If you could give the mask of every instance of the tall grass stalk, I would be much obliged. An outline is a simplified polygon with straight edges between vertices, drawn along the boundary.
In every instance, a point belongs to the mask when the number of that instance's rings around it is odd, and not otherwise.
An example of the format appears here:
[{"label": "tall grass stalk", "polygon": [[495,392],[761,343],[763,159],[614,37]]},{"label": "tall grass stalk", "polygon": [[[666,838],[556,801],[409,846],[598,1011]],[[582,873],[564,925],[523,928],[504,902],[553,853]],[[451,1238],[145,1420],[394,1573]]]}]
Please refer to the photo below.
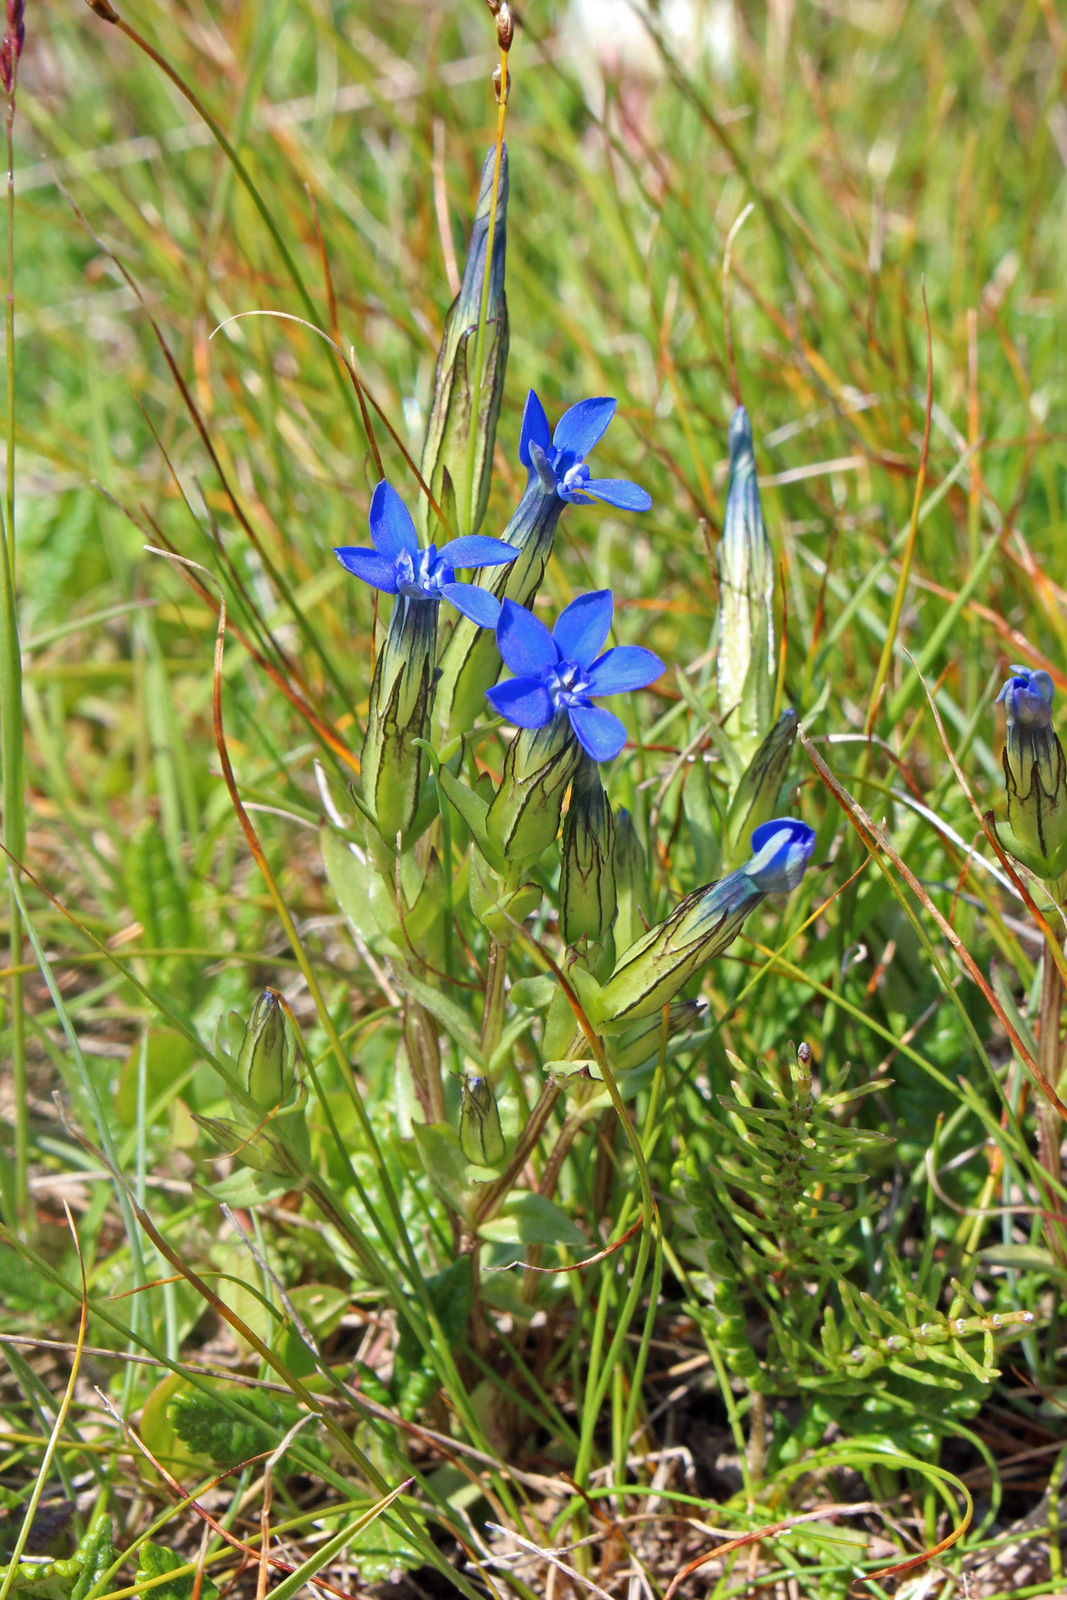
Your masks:
[{"label": "tall grass stalk", "polygon": [[7,226],[5,319],[6,475],[3,517],[0,521],[2,584],[0,603],[0,752],[2,767],[3,843],[8,856],[11,1056],[14,1102],[14,1171],[13,1208],[18,1227],[25,1233],[30,1223],[28,1176],[29,1135],[23,971],[23,928],[13,878],[25,855],[26,839],[22,670],[16,584],[15,519],[15,238],[14,129],[17,70],[17,52],[10,66],[5,125],[7,170]]}]

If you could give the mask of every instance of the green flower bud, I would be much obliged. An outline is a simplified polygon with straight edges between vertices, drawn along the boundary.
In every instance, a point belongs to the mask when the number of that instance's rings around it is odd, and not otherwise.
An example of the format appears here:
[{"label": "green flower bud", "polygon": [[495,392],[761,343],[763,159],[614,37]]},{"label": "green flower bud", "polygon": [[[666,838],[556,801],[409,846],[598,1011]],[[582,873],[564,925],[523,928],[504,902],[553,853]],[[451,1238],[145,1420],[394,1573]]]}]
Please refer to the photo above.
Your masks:
[{"label": "green flower bud", "polygon": [[1016,666],[997,699],[1005,705],[1007,724],[1003,762],[1010,833],[1001,834],[1006,849],[1037,875],[1049,880],[1058,879],[1067,869],[1067,764],[1062,746],[1051,726],[1052,680],[1047,673]]},{"label": "green flower bud", "polygon": [[257,1002],[245,1030],[237,1062],[237,1069],[250,1096],[261,1110],[270,1111],[281,1105],[295,1086],[295,1043],[282,1000],[274,990],[267,988]]},{"label": "green flower bud", "polygon": [[496,1166],[503,1160],[506,1148],[496,1101],[491,1085],[484,1076],[464,1076],[462,1084],[462,1099],[460,1117],[459,1140],[462,1152],[468,1160],[482,1166]]},{"label": "green flower bud", "polygon": [[[481,184],[462,283],[447,316],[435,372],[434,393],[421,460],[421,474],[438,504],[453,503],[457,533],[461,536],[475,533],[483,520],[488,499],[492,456],[503,388],[509,340],[507,305],[504,291],[508,186],[507,151],[501,147],[498,181],[495,146],[488,151],[482,167]],[[478,334],[488,255],[491,219],[493,234],[485,321],[480,349]],[[423,535],[428,532],[426,502],[419,501]]]},{"label": "green flower bud", "polygon": [[755,828],[777,814],[779,794],[787,771],[798,725],[796,712],[788,707],[781,715],[752,758],[730,803],[727,819],[726,838],[726,865],[733,866],[747,854],[744,842]]},{"label": "green flower bud", "polygon": [[510,881],[515,884],[557,837],[565,794],[582,754],[565,715],[556,716],[543,728],[519,730],[507,750],[501,782],[484,820],[488,844],[505,865]]},{"label": "green flower bud", "polygon": [[560,887],[560,931],[567,944],[574,944],[584,936],[597,944],[608,937],[616,915],[616,891],[614,870],[615,823],[600,777],[598,764],[583,752],[573,783],[570,802],[563,826]]},{"label": "green flower bud", "polygon": [[386,636],[376,662],[369,703],[367,729],[360,761],[364,799],[386,844],[393,846],[397,833],[406,834],[415,820],[422,786],[427,773],[427,753],[411,741],[428,737],[438,606],[436,601],[397,596]]},{"label": "green flower bud", "polygon": [[626,949],[642,936],[648,921],[641,915],[650,904],[650,889],[647,857],[629,811],[621,808],[615,819],[616,833],[614,856],[614,872],[618,910],[615,928],[616,947]]},{"label": "green flower bud", "polygon": [[722,541],[719,548],[720,599],[719,644],[717,663],[719,706],[723,719],[723,731],[732,739],[743,761],[748,761],[769,729],[776,677],[773,616],[774,562],[764,523],[758,490],[751,424],[744,406],[738,406],[729,425],[730,477]]}]

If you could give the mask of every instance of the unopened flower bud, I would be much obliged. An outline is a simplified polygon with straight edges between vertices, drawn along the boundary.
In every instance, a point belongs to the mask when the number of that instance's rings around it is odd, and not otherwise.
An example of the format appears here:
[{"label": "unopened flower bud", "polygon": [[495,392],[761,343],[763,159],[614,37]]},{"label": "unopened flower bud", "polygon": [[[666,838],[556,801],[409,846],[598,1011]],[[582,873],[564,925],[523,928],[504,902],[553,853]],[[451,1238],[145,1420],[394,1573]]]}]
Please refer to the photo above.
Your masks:
[{"label": "unopened flower bud", "polygon": [[249,1094],[261,1110],[270,1111],[282,1104],[294,1087],[295,1044],[281,996],[268,987],[256,1003],[245,1030],[237,1062],[238,1071]]},{"label": "unopened flower bud", "polygon": [[492,1087],[486,1077],[474,1075],[463,1077],[459,1137],[462,1152],[468,1160],[482,1166],[495,1166],[503,1160],[506,1149],[498,1110]]},{"label": "unopened flower bud", "polygon": [[1061,743],[1051,726],[1051,708],[1054,689],[1051,677],[1045,672],[1017,666],[997,698],[1006,711],[1006,740],[1002,759],[1007,796],[1009,836],[1002,838],[1006,849],[1030,869],[1045,879],[1058,878],[1067,868],[1067,763]]},{"label": "unopened flower bud", "polygon": [[583,753],[572,787],[570,803],[563,825],[560,888],[560,931],[567,944],[574,944],[584,936],[598,944],[609,935],[616,913],[616,892],[614,868],[615,825],[611,809],[600,778],[598,764]]},{"label": "unopened flower bud", "polygon": [[[489,492],[492,457],[503,388],[509,341],[505,275],[508,168],[506,147],[501,146],[498,170],[495,144],[483,161],[479,195],[460,290],[447,315],[435,371],[434,390],[420,470],[433,498],[456,522],[455,531],[462,537],[476,532],[484,516]],[[489,279],[482,339],[478,339],[486,271]],[[425,535],[431,513],[422,499],[419,509]],[[492,222],[492,251],[489,255]]]},{"label": "unopened flower bud", "polygon": [[599,1024],[610,1026],[652,1016],[674,997],[696,972],[731,944],[749,913],[770,893],[788,892],[800,882],[815,846],[815,832],[805,824],[791,819],[778,819],[764,824],[751,835],[752,856],[745,864],[717,882],[694,891],[665,919],[623,953],[599,997]]},{"label": "unopened flower bud", "polygon": [[627,948],[635,942],[647,928],[647,918],[643,915],[650,902],[649,870],[646,854],[629,811],[623,808],[615,815],[616,835],[614,858],[614,868],[617,902],[617,918],[614,932],[617,948]]},{"label": "unopened flower bud", "polygon": [[743,855],[743,841],[757,827],[775,814],[797,732],[798,720],[795,710],[787,708],[780,716],[753,756],[731,801],[727,819],[726,864],[730,865]]},{"label": "unopened flower bud", "polygon": [[732,739],[743,761],[749,760],[768,731],[774,695],[775,669],[773,612],[774,562],[763,518],[757,480],[751,424],[744,406],[736,407],[729,429],[730,477],[722,539],[719,549],[720,596],[719,643],[717,662],[719,705],[725,733]]}]

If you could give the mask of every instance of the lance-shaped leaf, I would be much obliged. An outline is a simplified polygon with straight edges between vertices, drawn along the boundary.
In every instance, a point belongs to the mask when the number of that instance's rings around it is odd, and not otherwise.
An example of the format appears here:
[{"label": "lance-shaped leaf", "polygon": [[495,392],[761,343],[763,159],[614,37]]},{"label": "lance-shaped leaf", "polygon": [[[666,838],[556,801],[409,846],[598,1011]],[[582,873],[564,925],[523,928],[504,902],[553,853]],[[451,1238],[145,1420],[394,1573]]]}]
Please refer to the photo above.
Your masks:
[{"label": "lance-shaped leaf", "polygon": [[[447,315],[435,372],[433,397],[422,454],[421,473],[435,500],[455,503],[456,531],[462,536],[475,533],[483,520],[488,498],[492,456],[503,389],[509,339],[505,287],[506,224],[508,191],[507,149],[501,146],[499,168],[494,145],[483,162],[480,188],[461,287]],[[422,533],[433,515],[421,501]],[[485,322],[480,321],[484,294],[486,302]]]},{"label": "lance-shaped leaf", "polygon": [[717,662],[719,705],[724,730],[733,740],[743,761],[747,762],[769,730],[776,678],[773,617],[774,562],[763,518],[757,480],[751,424],[744,406],[736,407],[729,429],[730,477],[723,534],[718,557],[720,585],[719,647]]}]

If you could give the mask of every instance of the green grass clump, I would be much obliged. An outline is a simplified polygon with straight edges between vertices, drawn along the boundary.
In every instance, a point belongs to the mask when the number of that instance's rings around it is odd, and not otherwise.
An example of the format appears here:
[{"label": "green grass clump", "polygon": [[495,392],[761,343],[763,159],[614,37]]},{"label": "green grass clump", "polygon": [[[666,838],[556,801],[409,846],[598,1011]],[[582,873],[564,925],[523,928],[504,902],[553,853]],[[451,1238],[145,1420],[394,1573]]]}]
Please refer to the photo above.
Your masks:
[{"label": "green grass clump", "polygon": [[[574,1021],[595,991],[532,899],[492,925],[456,811],[375,876],[355,785],[374,662],[387,623],[331,550],[365,543],[370,490],[384,473],[412,507],[445,315],[457,289],[481,161],[498,133],[493,17],[475,5],[143,4],[137,14],[32,7],[13,100],[13,394],[4,411],[12,482],[5,508],[4,843],[13,858],[4,900],[3,1059],[13,1064],[0,1151],[0,1303],[4,1304],[0,1588],[69,1600],[256,1584],[262,1561],[275,1591],[320,1578],[346,1593],[401,1572],[414,1592],[508,1593],[649,1591],[671,1593],[932,1594],[1058,1593],[1067,1194],[1061,1177],[1063,928],[1051,896],[1001,849],[983,816],[1005,813],[994,696],[1014,661],[1066,683],[1065,529],[1064,28],[1049,3],[702,10],[712,34],[680,39],[651,17],[634,60],[578,34],[561,3],[528,8],[510,49],[508,255],[510,346],[483,534],[500,536],[525,486],[516,451],[525,394],[535,387],[552,419],[584,395],[619,398],[596,471],[649,487],[646,517],[572,505],[542,586],[546,617],[588,588],[614,589],[617,638],[656,649],[669,671],[626,715],[632,740],[607,784],[617,812],[618,948],[734,860],[730,710],[715,698],[729,419],[739,398],[749,410],[774,565],[772,676],[803,725],[781,800],[819,835],[808,877],[691,984],[687,1034],[649,1021],[587,1053]],[[252,1079],[244,1024],[257,1005],[288,1044]],[[470,1121],[473,1067],[495,1081],[502,1131]],[[452,764],[499,778],[505,745],[487,731]],[[559,892],[546,857],[535,900]]]}]

